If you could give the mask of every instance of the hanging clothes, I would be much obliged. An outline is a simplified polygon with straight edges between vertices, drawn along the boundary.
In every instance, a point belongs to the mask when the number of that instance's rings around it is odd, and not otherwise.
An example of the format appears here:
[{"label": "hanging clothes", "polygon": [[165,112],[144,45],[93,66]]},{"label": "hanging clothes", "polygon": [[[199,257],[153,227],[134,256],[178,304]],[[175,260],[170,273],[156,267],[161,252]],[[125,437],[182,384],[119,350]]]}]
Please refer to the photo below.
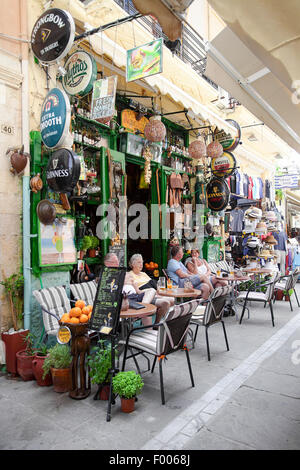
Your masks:
[{"label": "hanging clothes", "polygon": [[252,177],[249,176],[248,179],[248,197],[249,199],[253,199],[253,182]]},{"label": "hanging clothes", "polygon": [[232,211],[231,210],[230,219],[230,232],[235,232],[241,233],[243,229],[244,214],[243,210],[237,207]]},{"label": "hanging clothes", "polygon": [[263,199],[264,195],[263,197],[263,192],[264,186],[263,182],[261,178],[258,178],[259,186],[259,199]]},{"label": "hanging clothes", "polygon": [[248,175],[246,174],[242,175],[244,176],[244,180],[243,187],[244,197],[248,198],[248,188],[249,182]]},{"label": "hanging clothes", "polygon": [[242,194],[240,192],[241,176],[241,175],[237,170],[235,174],[236,184],[236,194],[238,195]]}]

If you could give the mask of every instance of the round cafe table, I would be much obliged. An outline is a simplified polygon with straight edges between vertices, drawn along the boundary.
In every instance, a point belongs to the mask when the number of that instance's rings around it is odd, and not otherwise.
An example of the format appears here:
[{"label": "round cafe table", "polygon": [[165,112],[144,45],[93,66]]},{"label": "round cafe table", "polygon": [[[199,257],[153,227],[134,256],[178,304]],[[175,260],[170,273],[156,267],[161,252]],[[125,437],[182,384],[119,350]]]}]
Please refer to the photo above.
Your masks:
[{"label": "round cafe table", "polygon": [[255,287],[259,287],[261,282],[260,277],[261,275],[266,274],[271,274],[273,271],[271,269],[261,268],[245,268],[242,270],[246,272],[250,275],[252,274],[254,275],[254,279]]},{"label": "round cafe table", "polygon": [[201,290],[194,289],[190,292],[186,292],[185,289],[186,288],[172,287],[172,289],[167,288],[163,289],[159,289],[157,290],[157,294],[161,296],[174,297],[177,299],[191,298],[195,298],[203,296],[202,295]]},{"label": "round cafe table", "polygon": [[237,310],[235,309],[236,299],[235,293],[236,291],[236,286],[239,281],[249,281],[251,278],[248,276],[244,276],[228,275],[227,277],[219,276],[215,276],[216,280],[228,281],[229,283],[232,287],[232,289],[230,293],[230,303],[231,311],[235,314],[237,321],[238,319]]}]

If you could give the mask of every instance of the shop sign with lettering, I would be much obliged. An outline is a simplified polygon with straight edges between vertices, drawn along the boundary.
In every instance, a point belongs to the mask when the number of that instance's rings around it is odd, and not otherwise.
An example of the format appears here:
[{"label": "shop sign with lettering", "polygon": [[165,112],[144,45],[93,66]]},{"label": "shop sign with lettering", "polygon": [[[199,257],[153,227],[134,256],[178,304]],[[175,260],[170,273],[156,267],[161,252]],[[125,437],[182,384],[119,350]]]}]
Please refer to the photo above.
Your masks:
[{"label": "shop sign with lettering", "polygon": [[68,193],[72,191],[76,185],[79,179],[81,171],[81,166],[79,157],[77,156],[71,151],[67,149],[60,149],[53,153],[48,162],[46,173],[47,183],[50,189],[56,192],[63,193]]},{"label": "shop sign with lettering", "polygon": [[136,131],[140,131],[140,135],[144,136],[144,131],[146,124],[150,121],[144,116],[143,116],[139,119],[137,119],[138,114],[134,111],[130,109],[126,109],[121,112],[121,126],[125,128],[126,131],[134,134]]},{"label": "shop sign with lettering", "polygon": [[40,122],[40,128],[42,140],[46,147],[53,149],[62,146],[69,133],[71,115],[70,102],[66,93],[58,88],[53,88],[46,97],[42,106]]},{"label": "shop sign with lettering", "polygon": [[66,73],[62,80],[62,84],[65,91],[70,95],[76,95],[83,96],[90,92],[93,88],[93,84],[97,77],[97,65],[95,59],[88,53],[84,51],[77,51],[72,54],[67,60],[64,66]]},{"label": "shop sign with lettering", "polygon": [[73,44],[75,35],[75,24],[73,19],[69,12],[58,8],[54,8],[46,11],[40,16],[34,25],[31,35],[31,44],[33,52],[36,58],[42,62],[50,64],[60,60],[67,55]]},{"label": "shop sign with lettering", "polygon": [[211,161],[211,170],[214,176],[221,177],[226,177],[226,178],[232,174],[235,171],[236,167],[236,160],[233,154],[229,152],[224,152],[221,157],[212,158]]},{"label": "shop sign with lettering", "polygon": [[212,178],[206,187],[207,202],[208,208],[215,212],[222,211],[226,207],[229,201],[230,191],[227,182],[223,180],[216,178]]},{"label": "shop sign with lettering", "polygon": [[215,139],[219,141],[223,147],[224,151],[233,151],[238,145],[240,141],[241,137],[241,130],[239,124],[235,121],[231,119],[226,119],[226,123],[227,122],[232,126],[236,128],[236,134],[234,135],[225,132],[223,129],[219,131],[218,128],[214,134]]}]

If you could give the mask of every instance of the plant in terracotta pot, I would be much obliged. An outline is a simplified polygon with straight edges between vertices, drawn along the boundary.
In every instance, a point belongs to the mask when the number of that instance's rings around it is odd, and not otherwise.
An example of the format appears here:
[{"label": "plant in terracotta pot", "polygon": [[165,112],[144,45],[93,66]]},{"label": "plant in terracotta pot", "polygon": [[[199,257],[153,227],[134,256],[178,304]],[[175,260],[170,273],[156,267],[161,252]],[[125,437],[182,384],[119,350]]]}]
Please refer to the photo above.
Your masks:
[{"label": "plant in terracotta pot", "polygon": [[71,367],[72,357],[70,351],[69,345],[62,345],[57,343],[56,345],[49,349],[48,354],[44,361],[43,366],[43,370],[44,372],[42,378],[45,379],[46,375],[51,372],[54,388],[54,392],[63,393],[69,391],[71,384]]},{"label": "plant in terracotta pot", "polygon": [[87,235],[80,240],[79,248],[80,252],[80,259],[83,259],[84,254],[91,246],[91,237]]},{"label": "plant in terracotta pot", "polygon": [[93,257],[92,258],[96,257],[96,249],[98,248],[99,244],[99,239],[95,236],[91,236],[90,238],[90,242],[91,244],[88,251],[89,257]]},{"label": "plant in terracotta pot", "polygon": [[41,344],[36,351],[36,353],[32,363],[33,372],[38,385],[41,386],[48,386],[52,385],[52,377],[50,372],[43,378],[44,371],[43,370],[43,365],[46,358],[48,354],[48,349],[46,344]]},{"label": "plant in terracotta pot", "polygon": [[5,345],[5,359],[7,372],[11,373],[13,376],[17,375],[17,362],[16,353],[24,348],[24,340],[29,331],[23,329],[23,303],[24,295],[23,297],[24,279],[22,273],[15,273],[8,277],[7,277],[2,269],[2,281],[0,281],[0,285],[4,286],[4,290],[9,302],[11,318],[10,321],[12,327],[6,332],[2,333],[1,337]]},{"label": "plant in terracotta pot", "polygon": [[110,374],[109,372],[112,366],[111,352],[111,344],[105,347],[105,342],[102,340],[100,340],[97,347],[93,349],[90,356],[88,356],[89,375],[93,384],[97,384],[99,387],[96,397],[99,396],[100,400],[108,400],[109,396],[110,378]]},{"label": "plant in terracotta pot", "polygon": [[34,359],[36,353],[36,349],[34,347],[34,336],[30,331],[26,336],[24,341],[26,345],[26,348],[16,353],[17,361],[17,371],[18,373],[24,381],[34,380],[35,377],[33,371],[32,362]]},{"label": "plant in terracotta pot", "polygon": [[113,377],[113,390],[114,394],[119,395],[121,399],[121,410],[126,413],[134,412],[134,405],[136,397],[141,391],[144,385],[141,376],[134,371],[128,371],[124,372],[120,372]]}]

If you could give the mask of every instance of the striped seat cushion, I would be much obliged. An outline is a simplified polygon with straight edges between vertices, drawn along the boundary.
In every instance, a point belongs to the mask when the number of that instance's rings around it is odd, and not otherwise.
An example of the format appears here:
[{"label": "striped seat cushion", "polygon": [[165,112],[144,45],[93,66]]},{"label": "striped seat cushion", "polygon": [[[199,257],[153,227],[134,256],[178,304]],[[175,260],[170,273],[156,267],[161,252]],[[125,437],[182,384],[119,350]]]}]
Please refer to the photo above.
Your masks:
[{"label": "striped seat cushion", "polygon": [[72,295],[75,300],[80,300],[78,299],[85,301],[86,305],[93,305],[97,290],[97,284],[94,280],[87,282],[74,284],[70,284],[70,288]]},{"label": "striped seat cushion", "polygon": [[[33,295],[42,308],[45,309],[54,314],[59,318],[65,313],[69,312],[71,308],[70,302],[67,296],[64,285],[57,287],[51,287],[33,291]],[[43,316],[43,321],[46,333],[46,334],[55,335],[59,327],[59,323],[53,316],[42,310]]]},{"label": "striped seat cushion", "polygon": [[[142,350],[151,354],[155,355],[159,353],[158,348],[158,343],[157,339],[158,335],[158,330],[146,329],[144,330],[137,331],[131,334],[128,344],[128,347],[133,347],[138,349],[142,349]],[[127,341],[121,340],[120,343],[123,344]]]},{"label": "striped seat cushion", "polygon": [[[268,301],[268,298],[266,294],[262,292],[250,292],[247,298],[247,300],[260,301]],[[247,293],[245,290],[238,295],[237,300],[238,300],[242,299],[243,301],[246,297]]]},{"label": "striped seat cushion", "polygon": [[275,289],[284,290],[286,290],[286,283],[284,282],[279,282],[275,284]]}]

